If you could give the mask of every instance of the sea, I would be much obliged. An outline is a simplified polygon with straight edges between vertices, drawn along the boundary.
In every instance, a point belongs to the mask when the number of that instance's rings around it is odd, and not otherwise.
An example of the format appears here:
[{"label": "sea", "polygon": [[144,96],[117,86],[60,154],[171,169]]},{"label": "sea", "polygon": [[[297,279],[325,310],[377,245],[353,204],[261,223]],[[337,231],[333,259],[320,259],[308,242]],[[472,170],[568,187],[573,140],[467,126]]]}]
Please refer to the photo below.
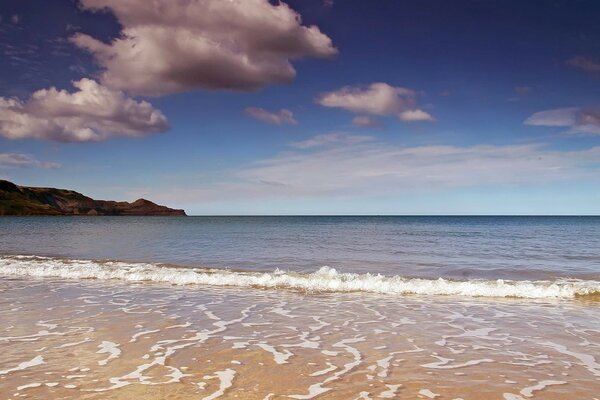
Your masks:
[{"label": "sea", "polygon": [[580,216],[295,216],[79,217],[1,217],[0,227],[0,398],[50,398],[313,399],[436,398],[445,399],[600,399],[600,217]]}]

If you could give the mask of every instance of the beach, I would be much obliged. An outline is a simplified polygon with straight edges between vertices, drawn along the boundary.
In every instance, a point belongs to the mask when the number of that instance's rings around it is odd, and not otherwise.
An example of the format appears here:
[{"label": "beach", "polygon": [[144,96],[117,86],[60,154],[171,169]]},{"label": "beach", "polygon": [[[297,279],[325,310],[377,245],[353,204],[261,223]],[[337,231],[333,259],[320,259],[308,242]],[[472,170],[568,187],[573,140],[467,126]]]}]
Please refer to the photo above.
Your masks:
[{"label": "beach", "polygon": [[[3,398],[125,399],[140,397],[151,399],[375,399],[379,398],[500,399],[512,400],[529,399],[595,398],[600,384],[600,308],[598,304],[598,281],[593,279],[593,263],[572,262],[570,266],[588,265],[574,276],[557,276],[556,270],[529,271],[523,276],[540,275],[535,280],[494,278],[484,264],[479,273],[487,278],[458,279],[447,273],[431,279],[435,266],[417,276],[393,275],[375,267],[368,273],[356,268],[321,266],[315,271],[293,270],[294,259],[275,270],[205,267],[173,263],[189,249],[190,232],[207,235],[217,228],[232,244],[246,242],[245,231],[267,240],[289,241],[282,232],[295,236],[300,221],[222,219],[215,221],[199,220],[183,234],[181,225],[160,219],[107,220],[15,219],[4,225],[32,229],[31,224],[54,234],[52,241],[39,241],[38,251],[46,255],[10,254],[0,255],[0,354],[0,392]],[[114,247],[116,254],[130,248],[130,257],[144,258],[139,246],[154,249],[148,232],[163,240],[178,234],[188,246],[170,250],[171,263],[77,258],[85,251],[91,257],[104,246],[68,247],[69,239],[95,232],[101,244],[122,230],[129,235],[134,225],[142,237]],[[393,228],[397,235],[404,222],[400,219],[384,221],[362,218],[349,221],[302,221],[301,229],[315,236],[329,231],[329,245],[319,255],[348,245],[358,229],[364,232],[377,225],[374,238]],[[489,243],[494,233],[489,221],[465,220],[459,225],[457,221],[419,220],[421,232],[426,228],[448,237],[448,230],[459,231],[471,254],[465,261],[476,259],[477,240]],[[503,220],[501,230],[543,229],[561,236],[569,221],[557,220],[512,221]],[[319,257],[308,242],[299,240],[296,254]],[[3,243],[29,246],[15,228]],[[598,222],[588,222],[587,232],[579,226],[579,236],[593,235]],[[491,264],[510,259],[512,254],[497,250]],[[400,236],[391,249],[410,251]],[[60,248],[65,256],[49,255],[48,247]],[[236,252],[221,249],[224,259]],[[205,248],[207,253],[220,251],[216,248]],[[506,276],[512,267],[498,274]],[[574,260],[575,251],[566,255]],[[27,248],[12,248],[23,253]]]},{"label": "beach", "polygon": [[102,398],[121,399],[134,398],[204,399],[227,398],[256,399],[436,398],[463,399],[493,398],[513,400],[534,397],[547,399],[594,398],[600,381],[600,365],[597,361],[600,343],[600,311],[595,302],[575,301],[489,300],[445,298],[431,299],[409,296],[400,300],[380,295],[346,294],[310,294],[254,289],[183,287],[86,281],[1,279],[2,304],[0,387],[4,398]]}]

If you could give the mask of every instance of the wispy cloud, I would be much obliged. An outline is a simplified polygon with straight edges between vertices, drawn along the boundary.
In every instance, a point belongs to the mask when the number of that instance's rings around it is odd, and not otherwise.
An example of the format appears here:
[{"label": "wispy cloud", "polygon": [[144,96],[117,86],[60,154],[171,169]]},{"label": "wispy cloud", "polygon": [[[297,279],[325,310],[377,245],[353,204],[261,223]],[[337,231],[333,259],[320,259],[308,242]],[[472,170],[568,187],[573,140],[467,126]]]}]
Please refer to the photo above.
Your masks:
[{"label": "wispy cloud", "polygon": [[517,94],[522,95],[526,95],[530,94],[533,90],[534,89],[530,86],[526,85],[516,85],[514,89]]},{"label": "wispy cloud", "polygon": [[353,124],[360,127],[366,127],[375,128],[382,127],[382,124],[375,118],[371,116],[361,115],[360,115],[353,118],[352,121]]},{"label": "wispy cloud", "polygon": [[356,113],[375,115],[381,116],[396,115],[400,120],[408,122],[415,122],[419,121],[430,122],[435,121],[435,118],[428,113],[418,108],[416,103],[416,94],[413,90],[401,87],[395,87],[383,82],[377,82],[365,87],[347,86],[337,90],[321,94],[316,100],[318,104],[326,107],[339,108],[347,110]]},{"label": "wispy cloud", "polygon": [[142,137],[167,130],[169,126],[166,117],[149,103],[144,101],[137,101],[128,97],[122,92],[107,88],[90,79],[82,79],[73,83],[77,91],[71,92],[52,88],[35,91],[27,101],[11,98],[0,97],[0,136],[10,139],[43,139],[64,142],[102,141],[114,136]]},{"label": "wispy cloud", "polygon": [[260,121],[275,125],[280,125],[289,124],[293,125],[298,123],[294,116],[293,112],[287,109],[282,109],[278,111],[268,111],[262,108],[254,107],[249,107],[245,109],[245,113],[249,116]]},{"label": "wispy cloud", "polygon": [[71,38],[72,42],[93,55],[102,68],[101,81],[108,86],[139,95],[160,95],[197,89],[254,90],[269,84],[287,83],[295,78],[296,72],[290,61],[305,57],[331,57],[337,53],[330,38],[313,25],[309,26],[302,25],[301,16],[285,3],[266,0],[225,1],[221,0],[186,1],[156,0],[149,2],[145,0],[80,0],[82,8],[94,11],[110,10],[120,22],[122,30],[119,36],[108,44],[86,34],[78,33]]},{"label": "wispy cloud", "polygon": [[600,61],[595,60],[590,57],[584,56],[577,56],[567,60],[567,64],[573,67],[592,73],[600,73]]},{"label": "wispy cloud", "polygon": [[58,163],[50,161],[42,161],[38,160],[32,156],[27,154],[13,153],[0,153],[0,167],[11,168],[37,168],[52,169],[59,168],[61,165]]},{"label": "wispy cloud", "polygon": [[564,127],[568,128],[567,133],[581,135],[600,135],[600,108],[584,108],[570,107],[568,108],[563,108],[547,110],[538,112],[532,115],[523,122],[528,125],[552,127]]},{"label": "wispy cloud", "polygon": [[339,144],[326,140],[320,135],[299,144],[293,142],[292,147],[302,151],[286,151],[274,157],[262,160],[246,168],[231,172],[217,183],[201,185],[195,188],[172,188],[156,195],[159,200],[192,204],[207,202],[228,201],[232,199],[298,199],[340,196],[352,197],[408,194],[424,191],[443,194],[445,190],[461,187],[493,187],[498,188],[514,185],[527,185],[531,187],[544,184],[585,179],[590,182],[600,181],[599,165],[600,147],[577,151],[559,151],[549,149],[542,145],[490,145],[456,146],[447,145],[406,147],[365,140],[350,144]]},{"label": "wispy cloud", "polygon": [[318,147],[329,146],[351,145],[374,140],[374,138],[370,136],[360,135],[353,135],[345,133],[330,133],[326,134],[317,135],[305,140],[290,143],[290,146],[299,149],[309,149]]}]

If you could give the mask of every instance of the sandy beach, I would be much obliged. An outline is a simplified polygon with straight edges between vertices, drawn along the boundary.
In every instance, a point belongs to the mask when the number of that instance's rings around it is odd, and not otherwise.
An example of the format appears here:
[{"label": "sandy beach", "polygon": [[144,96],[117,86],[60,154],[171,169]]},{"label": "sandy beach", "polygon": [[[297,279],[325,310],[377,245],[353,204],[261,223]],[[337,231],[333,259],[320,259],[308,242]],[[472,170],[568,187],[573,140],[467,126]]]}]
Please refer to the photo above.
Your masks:
[{"label": "sandy beach", "polygon": [[447,296],[401,297],[366,294],[306,294],[284,290],[238,289],[106,282],[1,278],[0,283],[1,318],[0,333],[0,391],[2,398],[125,399],[142,397],[146,399],[312,399],[438,398],[443,399],[529,399],[595,398],[600,381],[600,313],[596,302],[573,300],[474,299]]}]

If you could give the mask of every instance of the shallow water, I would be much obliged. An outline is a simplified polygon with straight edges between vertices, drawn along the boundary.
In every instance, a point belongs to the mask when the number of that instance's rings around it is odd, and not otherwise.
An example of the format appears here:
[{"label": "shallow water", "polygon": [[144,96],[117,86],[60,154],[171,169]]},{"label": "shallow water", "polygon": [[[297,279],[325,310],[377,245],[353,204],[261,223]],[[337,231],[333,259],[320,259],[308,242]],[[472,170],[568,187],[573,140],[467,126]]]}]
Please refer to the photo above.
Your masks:
[{"label": "shallow water", "polygon": [[173,287],[160,284],[126,284],[122,282],[0,279],[3,306],[0,312],[0,392],[3,398],[127,399],[132,398],[213,399],[218,398],[275,399],[284,398],[361,399],[378,398],[503,399],[582,399],[597,396],[600,385],[600,309],[579,301],[488,300],[442,297],[437,300],[416,296],[394,297],[359,293],[308,295],[286,291],[200,287]]}]

